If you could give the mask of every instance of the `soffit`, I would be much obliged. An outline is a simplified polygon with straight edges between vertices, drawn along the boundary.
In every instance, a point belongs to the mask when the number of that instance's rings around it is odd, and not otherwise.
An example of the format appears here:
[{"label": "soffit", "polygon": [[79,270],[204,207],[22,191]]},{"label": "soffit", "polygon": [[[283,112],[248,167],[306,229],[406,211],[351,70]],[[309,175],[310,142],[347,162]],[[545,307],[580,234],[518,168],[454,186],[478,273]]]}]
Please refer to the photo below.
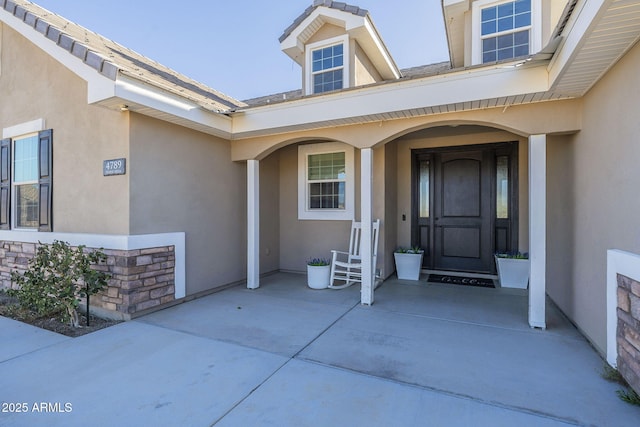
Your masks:
[{"label": "soffit", "polygon": [[[597,12],[596,18],[591,26],[587,29],[572,58],[552,85],[553,90],[566,96],[579,97],[584,95],[640,38],[640,2],[636,0],[615,0],[604,3],[604,7]],[[568,21],[565,31],[577,28],[580,24],[579,20],[582,14],[586,14],[586,8],[590,6],[589,1],[577,2],[573,15],[574,19]]]}]

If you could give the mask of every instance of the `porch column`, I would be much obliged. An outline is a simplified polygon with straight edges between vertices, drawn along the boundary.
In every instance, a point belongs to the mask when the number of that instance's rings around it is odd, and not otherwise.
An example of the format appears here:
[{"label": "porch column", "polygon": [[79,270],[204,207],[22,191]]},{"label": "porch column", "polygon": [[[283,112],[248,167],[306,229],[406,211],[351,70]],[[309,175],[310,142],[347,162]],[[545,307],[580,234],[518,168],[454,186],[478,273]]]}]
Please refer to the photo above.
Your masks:
[{"label": "porch column", "polygon": [[372,167],[373,161],[373,150],[370,148],[361,149],[361,236],[362,273],[361,294],[361,304],[370,305],[374,303],[374,277],[372,261],[373,250],[372,245],[372,209],[373,205],[372,201],[373,193],[372,185],[373,179]]},{"label": "porch column", "polygon": [[546,328],[545,308],[546,288],[546,135],[530,135],[529,140],[529,249],[530,266],[529,289],[529,325],[533,328]]},{"label": "porch column", "polygon": [[259,275],[260,271],[259,260],[259,249],[260,245],[259,238],[259,160],[247,160],[247,288],[256,290],[259,286]]}]

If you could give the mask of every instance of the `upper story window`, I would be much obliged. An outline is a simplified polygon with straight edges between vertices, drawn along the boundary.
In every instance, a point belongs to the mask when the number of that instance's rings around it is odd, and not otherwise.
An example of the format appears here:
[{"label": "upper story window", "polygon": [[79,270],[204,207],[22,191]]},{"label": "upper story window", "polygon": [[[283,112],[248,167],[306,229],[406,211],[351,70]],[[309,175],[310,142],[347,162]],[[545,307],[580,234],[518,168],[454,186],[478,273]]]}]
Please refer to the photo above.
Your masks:
[{"label": "upper story window", "polygon": [[348,36],[339,36],[334,38],[315,43],[308,44],[306,54],[307,58],[306,65],[307,72],[306,83],[306,94],[312,94],[323,93],[341,89],[348,87],[348,78],[349,74],[348,65]]},{"label": "upper story window", "polygon": [[528,55],[539,49],[541,24],[539,0],[515,0],[509,1],[479,0],[474,3],[474,50],[473,55],[475,64],[506,60]]},{"label": "upper story window", "polygon": [[313,86],[313,93],[319,93],[331,91],[343,88],[344,49],[342,44],[332,46],[312,51],[312,64]]},{"label": "upper story window", "polygon": [[[7,138],[0,140],[0,229],[18,229],[48,231],[52,231],[52,130],[37,130],[42,127],[43,121],[39,120],[3,130],[3,135]],[[22,133],[23,129],[36,132]]]}]

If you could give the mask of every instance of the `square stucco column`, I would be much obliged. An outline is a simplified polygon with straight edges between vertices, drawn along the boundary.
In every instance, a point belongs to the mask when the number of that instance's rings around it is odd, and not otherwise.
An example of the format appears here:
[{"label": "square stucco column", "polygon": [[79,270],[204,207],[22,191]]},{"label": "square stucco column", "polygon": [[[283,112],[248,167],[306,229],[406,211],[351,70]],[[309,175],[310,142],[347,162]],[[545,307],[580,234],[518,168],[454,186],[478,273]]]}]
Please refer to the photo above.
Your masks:
[{"label": "square stucco column", "polygon": [[255,160],[248,160],[247,163],[247,288],[256,290],[259,286],[259,274],[260,270],[259,261],[259,222],[260,218],[259,213],[259,161]]},{"label": "square stucco column", "polygon": [[545,308],[546,288],[546,135],[530,135],[529,140],[529,250],[530,265],[529,288],[529,325],[533,328],[546,328]]},{"label": "square stucco column", "polygon": [[373,178],[372,168],[373,162],[373,151],[371,148],[361,149],[361,240],[362,268],[361,299],[361,303],[365,305],[371,305],[374,301],[374,278],[373,265],[372,230],[373,188],[372,190]]}]

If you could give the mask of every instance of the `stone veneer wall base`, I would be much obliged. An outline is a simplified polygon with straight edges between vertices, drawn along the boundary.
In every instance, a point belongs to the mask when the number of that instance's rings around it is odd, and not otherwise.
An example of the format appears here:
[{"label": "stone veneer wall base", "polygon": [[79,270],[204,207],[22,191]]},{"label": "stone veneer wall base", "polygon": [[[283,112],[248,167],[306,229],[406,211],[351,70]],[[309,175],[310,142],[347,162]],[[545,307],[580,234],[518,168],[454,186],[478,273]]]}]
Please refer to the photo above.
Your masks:
[{"label": "stone veneer wall base", "polygon": [[617,274],[618,289],[617,287],[618,305],[617,312],[618,316],[617,335],[616,337],[618,350],[617,365],[618,370],[623,377],[636,392],[640,393],[640,282],[620,274]]},{"label": "stone veneer wall base", "polygon": [[[158,247],[128,250],[101,249],[108,256],[105,264],[93,267],[100,270],[109,272],[111,276],[106,289],[91,297],[91,309],[100,316],[124,320],[128,320],[141,314],[165,307],[175,302],[175,246],[162,246]],[[0,288],[12,288],[11,272],[24,272],[28,267],[29,260],[33,258],[40,244],[5,240],[0,242]]]}]

